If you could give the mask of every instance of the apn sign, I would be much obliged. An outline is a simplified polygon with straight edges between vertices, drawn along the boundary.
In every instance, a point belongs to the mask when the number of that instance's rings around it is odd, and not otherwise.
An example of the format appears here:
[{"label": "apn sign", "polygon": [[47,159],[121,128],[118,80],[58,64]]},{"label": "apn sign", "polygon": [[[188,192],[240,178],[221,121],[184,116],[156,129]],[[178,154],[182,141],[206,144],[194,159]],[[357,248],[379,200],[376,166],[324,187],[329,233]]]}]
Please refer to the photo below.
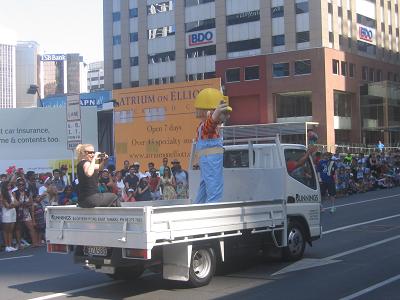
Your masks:
[{"label": "apn sign", "polygon": [[357,23],[358,36],[358,40],[371,44],[375,45],[376,44],[375,37],[375,30],[376,29],[372,28],[358,24]]},{"label": "apn sign", "polygon": [[210,29],[210,30],[194,32],[190,33],[187,34],[187,48],[190,48],[202,46],[215,44],[215,29]]},{"label": "apn sign", "polygon": [[41,60],[44,61],[64,61],[66,58],[67,57],[63,54],[45,54],[41,56]]}]

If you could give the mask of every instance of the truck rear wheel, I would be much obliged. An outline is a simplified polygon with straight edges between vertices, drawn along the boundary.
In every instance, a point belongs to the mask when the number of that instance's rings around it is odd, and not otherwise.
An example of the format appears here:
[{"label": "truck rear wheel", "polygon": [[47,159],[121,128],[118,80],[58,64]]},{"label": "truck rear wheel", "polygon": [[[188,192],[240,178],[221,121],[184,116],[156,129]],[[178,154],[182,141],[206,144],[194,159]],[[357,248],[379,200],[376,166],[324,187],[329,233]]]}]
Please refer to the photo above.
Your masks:
[{"label": "truck rear wheel", "polygon": [[291,220],[288,225],[288,238],[287,236],[288,243],[287,247],[283,248],[283,259],[286,261],[295,261],[301,259],[303,256],[306,244],[305,231],[302,225],[298,222],[294,220]]},{"label": "truck rear wheel", "polygon": [[114,274],[106,274],[113,279],[118,280],[134,280],[138,278],[142,275],[144,271],[144,267],[142,266],[136,266],[132,267],[117,267],[115,270]]},{"label": "truck rear wheel", "polygon": [[189,272],[189,284],[193,287],[200,287],[208,284],[211,280],[215,272],[216,266],[216,257],[215,253],[213,249],[209,247],[203,248],[196,248],[192,250],[191,261]]}]

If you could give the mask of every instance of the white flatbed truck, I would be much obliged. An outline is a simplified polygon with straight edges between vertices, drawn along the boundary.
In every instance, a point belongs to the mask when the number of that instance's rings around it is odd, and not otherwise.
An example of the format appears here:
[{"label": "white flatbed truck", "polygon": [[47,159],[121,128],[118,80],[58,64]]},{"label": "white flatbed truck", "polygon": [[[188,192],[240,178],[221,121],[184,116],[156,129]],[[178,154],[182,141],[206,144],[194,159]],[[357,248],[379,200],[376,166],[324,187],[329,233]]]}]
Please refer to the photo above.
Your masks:
[{"label": "white flatbed truck", "polygon": [[[316,173],[311,159],[308,158],[304,165],[294,172],[289,173],[286,167],[286,159],[299,159],[307,151],[303,145],[281,144],[278,135],[269,131],[267,125],[250,125],[246,126],[226,126],[223,130],[226,143],[224,155],[224,194],[221,203],[193,204],[200,179],[200,170],[189,170],[189,199],[168,201],[164,200],[128,203],[122,203],[122,207],[81,208],[74,206],[49,206],[46,210],[46,236],[48,252],[68,253],[73,248],[75,262],[83,264],[87,268],[107,274],[116,279],[133,279],[140,276],[144,270],[155,266],[162,267],[163,278],[172,280],[187,281],[193,287],[207,285],[212,278],[218,263],[229,263],[234,253],[241,252],[247,254],[272,248],[281,249],[283,258],[287,260],[297,260],[302,258],[306,245],[321,237],[320,212],[321,199]],[[189,165],[193,165],[194,149]],[[262,141],[273,142],[258,144]]]}]

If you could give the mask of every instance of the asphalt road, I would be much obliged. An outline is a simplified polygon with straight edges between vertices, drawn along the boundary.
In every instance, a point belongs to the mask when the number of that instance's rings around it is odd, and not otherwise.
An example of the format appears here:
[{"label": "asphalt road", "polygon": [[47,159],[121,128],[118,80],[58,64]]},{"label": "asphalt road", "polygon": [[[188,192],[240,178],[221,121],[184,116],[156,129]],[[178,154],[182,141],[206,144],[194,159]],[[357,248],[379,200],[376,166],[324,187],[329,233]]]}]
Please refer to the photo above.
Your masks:
[{"label": "asphalt road", "polygon": [[28,249],[14,253],[0,253],[0,300],[41,299],[127,299],[288,299],[400,299],[400,188],[355,195],[337,200],[337,211],[333,214],[326,212],[322,213],[323,238],[315,242],[312,248],[307,246],[304,259],[295,263],[284,263],[276,258],[243,258],[227,273],[216,276],[208,286],[195,289],[188,288],[182,283],[162,280],[161,275],[149,273],[134,282],[113,281],[105,275],[85,270],[73,264],[71,255],[47,254],[44,248]]}]

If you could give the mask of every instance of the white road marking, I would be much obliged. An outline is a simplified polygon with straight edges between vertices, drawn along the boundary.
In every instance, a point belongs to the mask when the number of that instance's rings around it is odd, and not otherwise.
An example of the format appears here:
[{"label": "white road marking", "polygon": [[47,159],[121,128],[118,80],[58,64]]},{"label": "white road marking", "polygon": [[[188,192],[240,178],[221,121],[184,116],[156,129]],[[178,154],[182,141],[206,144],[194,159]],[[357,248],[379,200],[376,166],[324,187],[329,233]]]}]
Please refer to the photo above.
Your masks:
[{"label": "white road marking", "polygon": [[271,276],[280,275],[286,273],[317,267],[339,262],[338,258],[364,250],[370,248],[399,239],[400,235],[397,235],[386,239],[369,244],[356,248],[339,253],[320,259],[309,259],[305,258],[286,267],[272,274]]},{"label": "white road marking", "polygon": [[400,235],[398,235],[390,238],[389,238],[379,241],[369,244],[353,249],[336,254],[325,258],[323,259],[327,260],[331,260],[357,252],[373,247],[392,241],[400,238]]},{"label": "white road marking", "polygon": [[396,214],[396,215],[375,219],[372,220],[359,223],[357,223],[345,226],[336,228],[331,230],[325,231],[323,231],[322,235],[324,235],[339,231],[355,227],[368,224],[377,222],[394,218],[400,217],[400,214]]},{"label": "white road marking", "polygon": [[[341,207],[349,206],[366,203],[370,202],[375,201],[392,198],[399,197],[400,197],[400,194],[396,194],[394,195],[388,196],[376,198],[365,200],[354,202],[349,203],[345,204],[335,205],[336,208]],[[331,206],[327,207],[324,207],[324,210],[327,210],[331,208]]]},{"label": "white road marking", "polygon": [[93,285],[76,289],[67,291],[61,293],[57,293],[39,297],[35,298],[31,298],[27,300],[44,300],[56,298],[64,296],[70,296],[73,294],[85,291],[108,286],[113,285],[122,281],[109,281],[111,282],[100,283],[102,284]]},{"label": "white road marking", "polygon": [[400,279],[400,274],[383,281],[369,287],[360,291],[345,297],[340,299],[341,300],[350,300],[358,297],[368,293],[374,290],[379,288],[396,281]]},{"label": "white road marking", "polygon": [[25,256],[18,256],[14,257],[0,258],[0,261],[7,260],[18,259],[22,258],[26,258],[33,257],[33,255],[27,255]]}]

